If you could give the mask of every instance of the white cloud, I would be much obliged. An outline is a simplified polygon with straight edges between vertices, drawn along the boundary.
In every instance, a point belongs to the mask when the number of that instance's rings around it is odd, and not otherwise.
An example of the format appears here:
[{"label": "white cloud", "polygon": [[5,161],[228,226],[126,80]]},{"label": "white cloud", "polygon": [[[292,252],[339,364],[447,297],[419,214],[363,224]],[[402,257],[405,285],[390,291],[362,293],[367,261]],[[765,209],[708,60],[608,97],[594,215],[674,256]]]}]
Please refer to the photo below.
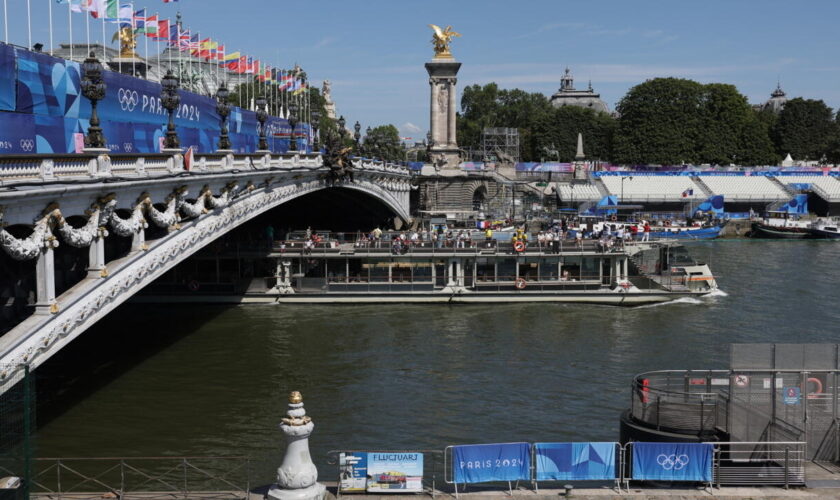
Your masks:
[{"label": "white cloud", "polygon": [[400,127],[401,132],[404,132],[410,134],[419,134],[423,132],[422,128],[410,122],[404,122]]},{"label": "white cloud", "polygon": [[324,38],[323,38],[314,45],[313,48],[316,49],[322,48],[335,42],[337,40],[333,37],[326,37]]}]

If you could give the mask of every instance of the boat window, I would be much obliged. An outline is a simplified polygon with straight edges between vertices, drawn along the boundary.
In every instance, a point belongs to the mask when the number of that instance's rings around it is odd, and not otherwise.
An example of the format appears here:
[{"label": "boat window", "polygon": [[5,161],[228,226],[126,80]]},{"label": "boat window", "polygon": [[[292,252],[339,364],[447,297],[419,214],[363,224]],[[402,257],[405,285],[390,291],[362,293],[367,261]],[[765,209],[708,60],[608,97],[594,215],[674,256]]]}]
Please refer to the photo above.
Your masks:
[{"label": "boat window", "polygon": [[492,282],[496,280],[495,271],[495,262],[487,258],[478,258],[476,262],[476,273],[477,281],[482,282]]},{"label": "boat window", "polygon": [[530,281],[538,279],[538,263],[520,263],[518,267],[518,277],[523,278],[527,281]]},{"label": "boat window", "polygon": [[414,282],[432,282],[432,267],[430,262],[415,262],[412,269]]},{"label": "boat window", "polygon": [[393,262],[391,272],[391,277],[392,281],[397,283],[402,282],[410,282],[412,277],[412,271],[411,266],[413,265],[409,262]]},{"label": "boat window", "polygon": [[370,283],[387,283],[389,279],[389,270],[391,262],[387,261],[373,261],[366,265],[369,267],[370,275]]},{"label": "boat window", "polygon": [[346,282],[346,259],[327,259],[327,277],[330,282]]},{"label": "boat window", "polygon": [[673,246],[668,249],[669,266],[675,266],[696,265],[696,261],[691,256],[686,248],[682,246]]},{"label": "boat window", "polygon": [[357,259],[350,259],[348,264],[349,268],[349,282],[368,282],[369,278],[368,271],[367,267],[363,267],[362,261]]},{"label": "boat window", "polygon": [[514,281],[516,276],[517,264],[517,260],[514,258],[507,258],[499,260],[497,266],[497,279],[500,281]]},{"label": "boat window", "polygon": [[600,258],[590,257],[581,258],[580,275],[580,280],[598,280],[600,276],[599,264]]},{"label": "boat window", "polygon": [[540,261],[539,266],[540,280],[547,281],[556,281],[558,278],[558,272],[559,264],[557,259],[543,258]]}]

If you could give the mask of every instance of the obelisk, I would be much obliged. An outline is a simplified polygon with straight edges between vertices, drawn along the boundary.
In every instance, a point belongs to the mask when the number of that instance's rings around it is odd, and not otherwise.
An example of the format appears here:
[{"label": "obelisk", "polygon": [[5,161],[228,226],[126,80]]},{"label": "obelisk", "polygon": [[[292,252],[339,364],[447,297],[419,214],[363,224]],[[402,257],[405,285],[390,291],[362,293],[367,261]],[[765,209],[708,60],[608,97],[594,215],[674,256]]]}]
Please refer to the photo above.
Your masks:
[{"label": "obelisk", "polygon": [[287,417],[282,419],[280,427],[287,438],[288,443],[282,464],[277,471],[277,483],[270,488],[266,496],[270,499],[285,500],[324,500],[326,493],[326,487],[322,484],[317,482],[318,472],[311,459],[308,442],[308,438],[314,429],[314,425],[310,417],[306,416],[300,392],[295,391],[290,394]]},{"label": "obelisk", "polygon": [[462,63],[456,61],[449,50],[449,45],[452,37],[461,36],[449,26],[444,30],[435,25],[429,25],[434,31],[432,42],[435,50],[435,55],[425,66],[429,75],[430,93],[430,135],[431,141],[429,150],[432,163],[439,168],[457,168],[460,161],[460,156],[456,136],[456,125],[457,73]]}]

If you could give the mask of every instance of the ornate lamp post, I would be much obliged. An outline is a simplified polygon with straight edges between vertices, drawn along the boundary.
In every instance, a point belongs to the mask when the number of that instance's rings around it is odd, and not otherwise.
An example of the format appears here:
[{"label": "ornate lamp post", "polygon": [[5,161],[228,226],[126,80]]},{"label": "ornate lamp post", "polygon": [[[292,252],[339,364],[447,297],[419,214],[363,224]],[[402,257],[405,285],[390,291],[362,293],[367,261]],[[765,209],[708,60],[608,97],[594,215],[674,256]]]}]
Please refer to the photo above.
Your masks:
[{"label": "ornate lamp post", "polygon": [[290,138],[289,151],[296,151],[297,147],[295,135],[295,128],[298,122],[297,114],[298,108],[297,104],[292,103],[288,105],[289,109],[289,114],[288,121],[290,128]]},{"label": "ornate lamp post", "polygon": [[361,132],[360,134],[361,127],[360,123],[357,121],[354,126],[354,135],[355,145],[357,153],[360,152],[360,144]]},{"label": "ornate lamp post", "polygon": [[319,141],[318,132],[321,115],[318,110],[311,111],[311,116],[313,131],[313,151],[319,151],[318,143]]},{"label": "ornate lamp post", "polygon": [[179,79],[173,75],[172,71],[168,70],[161,82],[162,87],[161,96],[161,104],[168,112],[168,116],[167,131],[164,140],[164,149],[173,150],[180,150],[180,143],[174,122],[174,112],[178,107],[180,103],[180,97],[178,93]]},{"label": "ornate lamp post", "polygon": [[80,84],[83,96],[89,99],[91,103],[91,116],[89,122],[88,132],[85,138],[85,149],[96,150],[106,150],[106,141],[100,126],[100,122],[97,111],[97,102],[105,98],[106,86],[102,78],[102,72],[103,68],[101,64],[95,56],[94,52],[90,52],[89,57],[83,62],[82,66],[83,76]]},{"label": "ornate lamp post", "polygon": [[266,110],[267,102],[264,96],[259,96],[256,100],[257,111],[256,114],[257,119],[260,125],[259,140],[258,151],[268,151],[268,146],[266,138],[266,123],[268,116],[268,114]]},{"label": "ornate lamp post", "polygon": [[231,145],[228,134],[227,119],[230,112],[230,106],[227,101],[229,96],[229,92],[224,81],[223,81],[216,92],[217,104],[217,111],[221,118],[221,125],[220,136],[218,144],[219,151],[227,151],[231,150]]}]

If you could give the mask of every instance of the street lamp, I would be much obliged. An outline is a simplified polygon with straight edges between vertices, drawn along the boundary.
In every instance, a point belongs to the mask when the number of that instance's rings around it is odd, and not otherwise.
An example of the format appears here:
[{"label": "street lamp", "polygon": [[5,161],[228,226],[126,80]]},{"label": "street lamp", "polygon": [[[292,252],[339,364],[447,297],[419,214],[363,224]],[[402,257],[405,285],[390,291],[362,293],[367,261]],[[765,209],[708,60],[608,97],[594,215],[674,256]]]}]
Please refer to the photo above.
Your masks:
[{"label": "street lamp", "polygon": [[298,105],[294,103],[288,105],[289,111],[289,116],[288,121],[290,128],[290,140],[289,151],[296,151],[297,149],[296,141],[295,136],[295,126],[297,125],[298,121],[297,117]]},{"label": "street lamp", "polygon": [[318,145],[319,141],[318,131],[320,122],[321,115],[318,110],[314,110],[311,114],[312,125],[313,131],[313,151],[318,151],[319,149]]},{"label": "street lamp", "polygon": [[258,150],[263,151],[268,151],[268,145],[266,139],[266,123],[268,116],[266,109],[267,103],[265,96],[261,96],[256,99],[255,103],[257,108],[256,116],[260,126],[259,141]]},{"label": "street lamp", "polygon": [[220,151],[227,151],[231,149],[231,145],[228,134],[227,119],[230,112],[230,106],[227,101],[229,96],[229,92],[224,81],[222,82],[216,92],[217,104],[217,111],[221,118],[221,127],[218,147]]},{"label": "street lamp", "polygon": [[178,107],[180,103],[180,97],[178,93],[179,79],[173,73],[169,69],[161,81],[162,88],[161,95],[161,106],[168,111],[168,116],[167,131],[164,140],[164,148],[174,150],[180,149],[180,143],[174,122],[174,112]]},{"label": "street lamp", "polygon": [[106,149],[106,141],[104,135],[100,126],[100,122],[97,111],[97,102],[105,98],[106,86],[102,78],[103,67],[96,57],[92,50],[89,56],[82,64],[83,77],[80,83],[82,91],[84,97],[88,98],[91,103],[91,116],[89,122],[88,132],[84,139],[86,149]]},{"label": "street lamp", "polygon": [[354,136],[356,149],[357,153],[360,151],[360,144],[361,132],[360,134],[361,127],[360,123],[357,121],[354,126]]},{"label": "street lamp", "polygon": [[340,138],[343,140],[345,136],[346,132],[345,128],[346,122],[345,118],[341,115],[338,120],[337,122],[339,126],[339,130]]}]

